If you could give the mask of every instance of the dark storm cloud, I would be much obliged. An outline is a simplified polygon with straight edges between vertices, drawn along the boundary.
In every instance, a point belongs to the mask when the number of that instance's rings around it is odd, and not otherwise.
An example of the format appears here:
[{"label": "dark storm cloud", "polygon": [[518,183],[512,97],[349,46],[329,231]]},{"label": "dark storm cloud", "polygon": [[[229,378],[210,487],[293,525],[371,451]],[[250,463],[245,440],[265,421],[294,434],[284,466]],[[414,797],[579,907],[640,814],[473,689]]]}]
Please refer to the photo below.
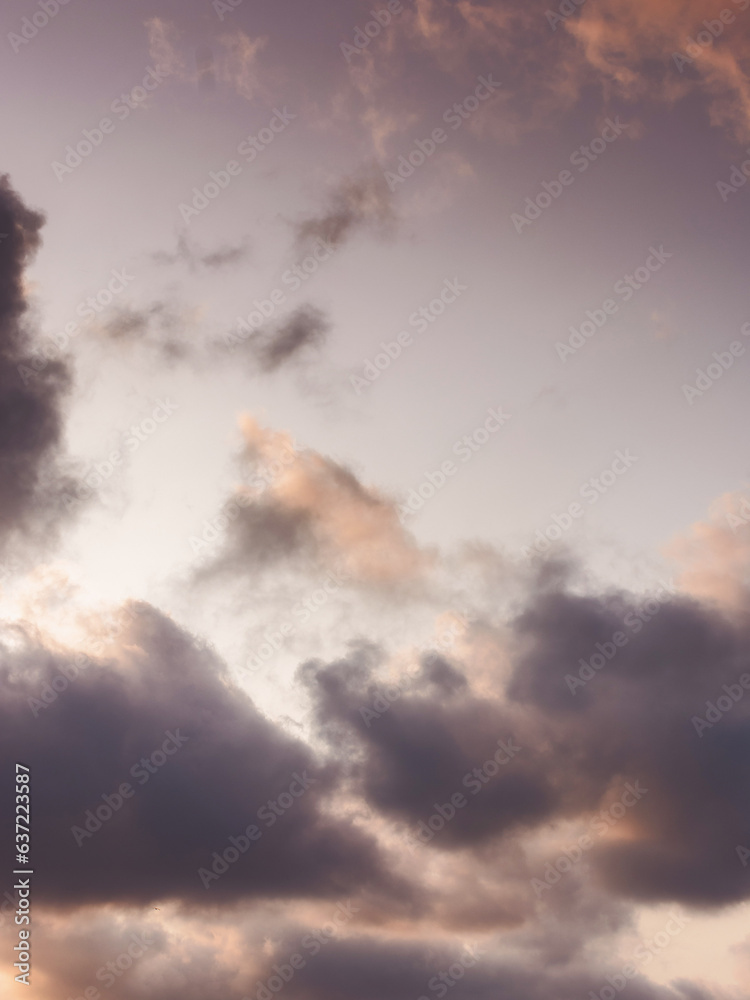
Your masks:
[{"label": "dark storm cloud", "polygon": [[[287,963],[291,954],[301,954],[307,964],[293,974],[285,989],[285,995],[303,1000],[405,1000],[428,997],[453,996],[458,1000],[578,1000],[610,986],[604,976],[620,972],[614,968],[582,969],[575,966],[549,967],[534,963],[523,966],[501,961],[488,955],[437,942],[399,943],[358,938],[326,943],[314,954],[312,944],[305,948],[304,938],[285,940],[269,959],[267,970],[249,996],[255,998],[262,983],[275,974],[272,966]],[[634,1000],[709,1000],[711,995],[688,983],[675,983],[672,988],[660,987],[639,976],[627,982],[627,996]]]},{"label": "dark storm cloud", "polygon": [[373,170],[344,178],[330,194],[326,208],[319,214],[300,221],[295,227],[299,243],[306,244],[321,239],[330,246],[339,247],[361,229],[370,228],[379,233],[388,233],[393,227],[395,220],[391,196],[381,170]]},{"label": "dark storm cloud", "polygon": [[[384,689],[374,681],[372,653],[365,651],[327,667],[311,663],[301,668],[300,676],[317,698],[317,720],[333,742],[341,739],[342,732],[354,738],[358,750],[354,772],[366,799],[374,808],[414,825],[433,814],[436,802],[449,802],[453,793],[464,793],[471,801],[441,833],[440,845],[448,849],[480,843],[505,831],[553,817],[558,797],[535,748],[521,732],[518,721],[498,704],[475,696],[458,670],[442,661],[424,666],[418,674],[396,690],[393,702],[383,701]],[[499,739],[512,748],[518,748],[475,799],[463,779],[497,752]]]},{"label": "dark storm cloud", "polygon": [[[204,905],[254,896],[339,898],[368,891],[390,898],[393,906],[410,905],[407,889],[384,870],[374,843],[350,825],[325,816],[324,807],[338,780],[335,765],[322,766],[307,747],[261,715],[247,696],[231,684],[221,664],[167,618],[146,605],[134,605],[134,622],[123,635],[118,666],[102,663],[86,666],[55,699],[63,659],[36,646],[31,639],[3,650],[0,695],[0,745],[5,775],[11,774],[14,761],[22,761],[32,770],[35,864],[46,874],[36,887],[36,900],[67,907],[92,902],[144,902],[171,897]],[[213,852],[223,852],[253,824],[262,834],[222,876],[205,887],[197,872],[212,868]],[[86,812],[105,805],[102,795],[117,795],[124,782],[134,790],[91,837],[72,832],[73,827],[85,829]],[[162,747],[168,733],[185,742],[169,758],[154,760],[157,772],[142,780],[148,769],[137,763]],[[3,836],[10,838],[10,812],[3,811]],[[32,703],[45,689],[49,707]]]},{"label": "dark storm cloud", "polygon": [[[399,685],[389,705],[372,658],[354,656],[331,665],[311,663],[300,670],[315,698],[317,723],[333,743],[345,738],[351,746],[351,772],[365,798],[376,808],[415,827],[460,790],[469,802],[431,843],[433,849],[447,850],[481,844],[522,827],[528,829],[560,819],[588,819],[617,799],[628,781],[646,789],[623,823],[628,836],[602,837],[587,856],[610,891],[631,899],[718,906],[750,896],[750,877],[737,852],[738,844],[750,848],[750,697],[738,680],[750,670],[750,636],[746,620],[730,621],[715,609],[684,599],[644,602],[630,595],[580,596],[548,582],[542,593],[532,594],[524,611],[512,624],[512,674],[506,691],[495,700],[463,686],[437,684],[427,671]],[[468,794],[463,778],[491,757],[499,737],[522,747],[475,796]]]},{"label": "dark storm cloud", "polygon": [[60,479],[55,462],[60,457],[62,436],[62,407],[70,382],[69,370],[63,361],[44,357],[33,353],[33,339],[26,315],[28,307],[23,287],[23,273],[38,249],[44,216],[26,207],[11,186],[7,176],[0,176],[0,343],[0,545],[4,545],[14,533],[23,533],[29,538],[48,538],[61,513],[60,494],[71,485]]}]

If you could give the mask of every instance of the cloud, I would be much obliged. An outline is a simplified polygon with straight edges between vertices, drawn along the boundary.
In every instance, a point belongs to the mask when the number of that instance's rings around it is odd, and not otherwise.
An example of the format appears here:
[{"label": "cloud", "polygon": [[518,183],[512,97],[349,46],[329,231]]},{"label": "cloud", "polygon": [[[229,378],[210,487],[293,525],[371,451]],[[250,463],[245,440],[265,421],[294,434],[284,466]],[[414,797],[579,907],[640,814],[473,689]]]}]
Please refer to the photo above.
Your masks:
[{"label": "cloud", "polygon": [[261,332],[246,342],[248,350],[263,372],[273,372],[299,358],[309,348],[319,347],[324,341],[330,329],[330,322],[321,310],[305,304],[296,310],[286,319],[279,324],[273,332]]},{"label": "cloud", "polygon": [[156,300],[144,306],[129,305],[119,306],[112,310],[107,317],[101,320],[98,329],[101,335],[108,340],[124,345],[142,345],[154,351],[165,361],[171,364],[180,361],[195,361],[204,353],[191,336],[198,314],[195,310],[191,312],[175,304],[162,300]]},{"label": "cloud", "polygon": [[212,251],[205,251],[191,244],[184,232],[178,238],[176,249],[173,253],[162,251],[153,254],[153,259],[158,263],[170,265],[180,263],[187,264],[190,270],[194,271],[201,267],[213,270],[217,270],[227,266],[232,266],[246,259],[249,253],[249,247],[247,241],[232,245],[226,245]]},{"label": "cloud", "polygon": [[[707,102],[710,123],[727,131],[739,142],[750,138],[750,83],[744,66],[750,23],[739,7],[729,7],[736,20],[722,27],[716,6],[707,0],[651,2],[647,0],[609,0],[581,5],[562,17],[557,4],[546,11],[512,1],[483,3],[467,0],[452,4],[444,0],[416,0],[413,10],[404,16],[404,26],[413,46],[429,53],[443,70],[462,80],[480,57],[502,59],[502,71],[495,67],[508,89],[493,112],[493,130],[500,139],[511,140],[530,130],[549,126],[559,111],[572,108],[590,85],[596,85],[607,107],[615,101],[647,101],[670,106],[692,94]],[[717,34],[707,45],[690,45],[701,31],[707,36],[704,19],[720,26]]]},{"label": "cloud", "polygon": [[171,21],[158,17],[151,17],[146,23],[150,57],[163,72],[183,82],[193,83],[206,94],[211,94],[217,81],[230,87],[240,96],[251,101],[264,91],[257,64],[259,53],[267,46],[268,38],[263,37],[252,38],[240,29],[233,32],[225,32],[217,37],[213,47],[206,42],[197,47],[190,62],[194,64],[194,69],[188,69],[188,57],[180,51],[181,33]]},{"label": "cloud", "polygon": [[[359,938],[331,942],[295,974],[285,989],[285,993],[300,1000],[377,1000],[385,996],[399,1000],[409,1000],[434,993],[439,996],[453,988],[459,1000],[543,1000],[551,997],[567,1000],[577,1000],[608,985],[604,976],[616,970],[606,966],[596,968],[527,966],[517,962],[503,961],[485,953],[474,954],[464,946],[448,945],[439,939],[416,942]],[[628,996],[635,1000],[709,1000],[711,994],[690,983],[678,983],[670,988],[658,986],[640,976],[628,984]],[[293,941],[285,941],[268,962],[268,973],[272,973],[272,964],[288,956],[294,945]]]},{"label": "cloud", "polygon": [[[570,824],[569,844],[596,821],[608,831],[600,813],[618,803],[628,785],[648,789],[607,834],[594,841],[588,860],[596,877],[614,897],[652,903],[672,901],[709,908],[733,903],[750,895],[736,849],[750,839],[750,810],[747,799],[750,699],[738,679],[750,670],[747,603],[742,614],[729,619],[719,609],[664,590],[659,598],[623,593],[574,593],[563,576],[531,589],[522,611],[511,619],[503,659],[494,672],[494,692],[486,686],[493,675],[484,669],[473,681],[471,643],[450,666],[447,684],[424,670],[406,675],[384,671],[377,656],[357,654],[330,664],[311,662],[299,674],[311,692],[320,733],[334,745],[347,745],[351,782],[372,808],[407,826],[411,834],[458,791],[469,801],[423,851],[481,853],[490,844],[517,845],[522,833],[529,866],[534,858],[538,873],[567,843],[550,848],[533,839],[558,824]],[[465,779],[494,755],[500,740],[522,747],[475,793]],[[397,691],[386,707],[381,696],[390,684]],[[724,710],[715,715],[719,697]]]},{"label": "cloud", "polygon": [[688,530],[665,546],[665,554],[681,568],[680,585],[687,592],[704,601],[714,602],[727,611],[740,615],[747,608],[750,591],[750,502],[745,494],[729,493],[717,499],[712,505],[708,520],[694,523]]},{"label": "cloud", "polygon": [[382,171],[373,169],[344,179],[331,191],[326,208],[319,214],[300,221],[295,226],[298,243],[305,244],[321,239],[334,248],[340,247],[362,229],[371,229],[379,234],[386,235],[391,232],[395,222],[390,193]]},{"label": "cloud", "polygon": [[146,25],[149,51],[150,58],[165,75],[173,76],[179,79],[185,79],[185,62],[177,49],[179,34],[173,23],[159,17],[153,17],[145,21]]},{"label": "cloud", "polygon": [[241,420],[246,447],[242,458],[255,485],[238,493],[236,514],[227,529],[226,539],[218,553],[201,572],[202,576],[255,574],[264,567],[289,561],[303,568],[336,569],[355,582],[371,583],[378,586],[408,584],[419,579],[431,562],[400,523],[395,504],[372,488],[364,486],[348,468],[315,452],[296,448],[287,435],[261,427],[255,419],[247,415]]},{"label": "cloud", "polygon": [[257,66],[258,55],[267,45],[268,39],[264,37],[250,38],[242,29],[232,33],[224,34],[218,39],[223,51],[216,61],[218,78],[232,87],[241,96],[248,100],[252,100],[262,88]]},{"label": "cloud", "polygon": [[70,369],[53,344],[44,345],[51,350],[51,358],[36,350],[34,323],[28,317],[29,306],[24,289],[24,271],[39,248],[44,217],[26,206],[11,186],[6,174],[0,177],[0,252],[0,547],[12,541],[48,541],[62,517],[61,495],[73,485],[60,473],[60,460],[63,454],[63,405],[71,383]]},{"label": "cloud", "polygon": [[[45,647],[20,625],[4,631],[0,691],[0,752],[7,774],[14,760],[24,760],[34,776],[35,864],[47,874],[36,887],[36,903],[68,908],[96,902],[141,904],[170,898],[206,906],[250,898],[337,898],[360,893],[391,896],[395,905],[412,904],[405,884],[386,872],[372,839],[328,814],[326,804],[337,783],[337,764],[322,764],[309,748],[261,715],[248,697],[230,683],[224,665],[164,615],[147,605],[131,605],[133,619],[108,657],[85,664],[57,697],[48,698],[61,688],[54,679],[74,671],[75,655]],[[253,823],[262,830],[261,838],[221,877],[205,888],[198,869],[211,869],[214,851],[221,853]],[[88,811],[104,806],[103,795],[116,796],[124,782],[134,790],[91,835],[74,835],[73,827],[84,829]],[[161,748],[170,733],[184,744],[168,758],[154,759],[156,770],[140,763]],[[10,838],[11,813],[3,812],[3,835]],[[273,812],[268,801],[280,803]]]}]

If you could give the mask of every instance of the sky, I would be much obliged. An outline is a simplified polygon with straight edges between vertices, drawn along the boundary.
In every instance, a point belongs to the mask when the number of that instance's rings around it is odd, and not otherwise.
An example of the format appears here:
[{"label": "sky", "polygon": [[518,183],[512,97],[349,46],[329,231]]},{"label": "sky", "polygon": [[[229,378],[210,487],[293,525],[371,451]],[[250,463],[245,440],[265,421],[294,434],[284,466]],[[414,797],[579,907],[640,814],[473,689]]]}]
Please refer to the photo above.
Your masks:
[{"label": "sky", "polygon": [[0,412],[0,956],[5,994],[52,1000],[705,1000],[750,998],[750,471],[744,457],[750,336],[747,278],[750,158],[750,0],[383,0],[318,4],[287,0],[18,0],[0,10]]}]

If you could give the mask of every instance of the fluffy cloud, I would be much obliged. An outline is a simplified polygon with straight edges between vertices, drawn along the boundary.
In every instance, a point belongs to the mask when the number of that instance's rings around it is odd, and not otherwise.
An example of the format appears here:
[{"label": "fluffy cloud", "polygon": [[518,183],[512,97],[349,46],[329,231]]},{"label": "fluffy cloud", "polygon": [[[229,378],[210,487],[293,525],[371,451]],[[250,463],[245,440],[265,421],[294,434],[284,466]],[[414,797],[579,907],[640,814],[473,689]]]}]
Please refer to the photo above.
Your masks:
[{"label": "fluffy cloud", "polygon": [[202,571],[204,575],[255,574],[258,569],[289,559],[304,567],[336,568],[354,582],[391,585],[416,581],[430,562],[430,556],[422,551],[400,523],[394,503],[371,488],[364,486],[348,468],[318,453],[297,449],[285,434],[261,427],[252,417],[247,416],[241,421],[246,444],[244,459],[248,472],[258,486],[237,496],[238,510],[230,523],[223,548]]},{"label": "fluffy cloud", "polygon": [[[171,898],[203,905],[249,898],[339,897],[360,893],[391,896],[396,906],[410,902],[406,885],[387,872],[371,838],[328,815],[326,803],[337,783],[337,765],[323,765],[307,746],[261,716],[248,697],[229,683],[224,667],[209,651],[198,649],[190,636],[148,605],[134,605],[133,621],[123,632],[113,657],[75,667],[76,656],[48,649],[20,627],[4,633],[0,697],[0,753],[8,775],[15,759],[30,766],[34,784],[35,862],[46,876],[36,887],[36,902],[68,907],[95,902],[141,903]],[[213,852],[222,853],[254,823],[262,833],[241,858],[218,879],[198,877],[200,868],[212,872]],[[130,784],[132,792],[116,805],[122,783]],[[4,836],[11,838],[9,811],[4,812]],[[107,795],[115,811],[105,819]],[[68,685],[57,680],[73,673]]]},{"label": "fluffy cloud", "polygon": [[[317,723],[332,745],[350,743],[351,779],[370,805],[409,827],[411,835],[458,791],[469,800],[430,842],[429,850],[448,852],[524,835],[564,822],[588,826],[596,815],[620,802],[629,785],[643,791],[614,824],[607,820],[588,857],[609,891],[626,899],[716,906],[745,898],[750,890],[736,848],[750,837],[750,811],[747,804],[749,694],[739,681],[749,670],[747,612],[732,620],[713,607],[682,597],[573,593],[564,582],[531,593],[524,610],[511,621],[508,654],[512,668],[507,684],[497,675],[494,696],[470,683],[471,669],[450,663],[396,680],[378,670],[378,660],[361,654],[332,664],[308,663],[300,674],[315,698]],[[499,747],[503,739],[508,758],[485,768]]]}]

